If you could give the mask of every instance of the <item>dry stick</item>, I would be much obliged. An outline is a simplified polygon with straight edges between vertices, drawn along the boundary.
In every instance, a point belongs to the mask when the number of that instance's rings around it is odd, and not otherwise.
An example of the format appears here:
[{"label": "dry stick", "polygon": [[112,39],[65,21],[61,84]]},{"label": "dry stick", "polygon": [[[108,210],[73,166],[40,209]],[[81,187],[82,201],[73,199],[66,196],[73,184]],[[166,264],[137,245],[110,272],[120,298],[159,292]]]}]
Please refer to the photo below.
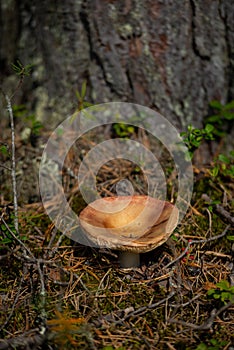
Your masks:
[{"label": "dry stick", "polygon": [[2,167],[6,169],[7,170],[12,171],[12,168],[9,167],[1,163],[0,162],[0,167]]},{"label": "dry stick", "polygon": [[231,301],[225,305],[218,310],[214,309],[211,311],[211,314],[207,321],[200,325],[196,325],[191,323],[188,323],[183,321],[172,319],[171,319],[167,322],[172,323],[180,324],[186,327],[198,330],[208,330],[212,327],[216,317],[227,309],[231,306],[233,305],[233,301]]},{"label": "dry stick", "polygon": [[[33,254],[31,252],[29,248],[27,248],[27,247],[15,234],[10,228],[2,216],[1,215],[0,219],[3,223],[5,227],[6,227],[8,231],[14,239],[16,241],[22,246],[24,253],[24,257],[26,260],[33,259],[33,261],[37,261]],[[28,256],[26,254],[27,252]]]},{"label": "dry stick", "polygon": [[2,331],[8,323],[12,316],[15,309],[16,304],[18,301],[20,295],[22,283],[24,279],[25,276],[23,275],[21,278],[20,283],[18,287],[18,291],[16,295],[15,299],[11,308],[10,314],[8,316],[4,323],[0,328],[0,331]]},{"label": "dry stick", "polygon": [[[230,224],[234,225],[234,217],[232,217],[230,213],[224,209],[221,205],[217,204],[215,204],[215,210],[221,215],[225,218],[227,219],[227,220]],[[210,197],[207,194],[203,194],[202,196],[202,200],[203,199],[210,204],[211,202],[212,204],[212,201]]]},{"label": "dry stick", "polygon": [[14,210],[14,225],[17,232],[19,227],[18,220],[18,210],[17,193],[16,174],[16,170],[15,151],[15,138],[14,119],[13,112],[11,103],[10,99],[7,94],[5,96],[7,103],[7,109],[9,114],[11,127],[11,136],[12,154],[11,158],[12,162],[12,166],[11,170],[12,180],[13,196]]},{"label": "dry stick", "polygon": [[[99,325],[104,326],[102,321],[106,321],[109,323],[113,323],[116,325],[121,325],[130,318],[144,315],[146,313],[150,310],[154,309],[162,304],[166,302],[173,297],[176,293],[175,291],[172,291],[167,297],[155,303],[145,306],[139,308],[130,312],[129,312],[123,317],[122,318],[118,316],[119,311],[121,314],[124,310],[117,311],[116,315],[110,314],[106,315],[94,321],[93,323],[96,327],[101,326]],[[119,317],[118,321],[114,319],[113,316]]]},{"label": "dry stick", "polygon": [[16,349],[18,347],[26,349],[30,349],[37,348],[42,345],[45,342],[46,338],[46,332],[42,333],[42,331],[38,328],[31,330],[20,335],[20,336],[8,339],[0,339],[0,350]]},{"label": "dry stick", "polygon": [[225,236],[227,232],[231,225],[227,225],[223,232],[221,234],[211,237],[207,239],[198,240],[194,240],[190,241],[184,251],[175,259],[169,263],[165,266],[162,268],[165,269],[176,263],[178,261],[183,257],[185,256],[189,249],[192,244],[208,243],[209,242],[216,240]]}]

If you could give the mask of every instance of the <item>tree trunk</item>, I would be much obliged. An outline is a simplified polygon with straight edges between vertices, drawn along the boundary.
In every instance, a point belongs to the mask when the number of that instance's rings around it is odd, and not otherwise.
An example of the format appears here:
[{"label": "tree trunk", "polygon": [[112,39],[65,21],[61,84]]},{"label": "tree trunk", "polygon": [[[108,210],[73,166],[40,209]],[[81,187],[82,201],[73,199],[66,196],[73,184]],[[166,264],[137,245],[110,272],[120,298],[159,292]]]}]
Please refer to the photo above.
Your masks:
[{"label": "tree trunk", "polygon": [[18,58],[25,64],[34,64],[32,76],[27,78],[22,88],[17,94],[16,103],[27,102],[40,120],[48,120],[52,128],[73,112],[76,101],[75,91],[80,89],[84,79],[88,84],[87,99],[95,104],[110,101],[124,101],[138,103],[157,110],[179,128],[183,128],[190,123],[201,127],[203,118],[208,112],[209,101],[216,99],[224,103],[234,98],[233,64],[234,60],[234,8],[230,0],[146,0],[69,0],[65,1],[25,0],[2,0],[0,10],[0,50],[1,78],[5,90],[13,90],[17,84],[11,75],[10,64]]}]

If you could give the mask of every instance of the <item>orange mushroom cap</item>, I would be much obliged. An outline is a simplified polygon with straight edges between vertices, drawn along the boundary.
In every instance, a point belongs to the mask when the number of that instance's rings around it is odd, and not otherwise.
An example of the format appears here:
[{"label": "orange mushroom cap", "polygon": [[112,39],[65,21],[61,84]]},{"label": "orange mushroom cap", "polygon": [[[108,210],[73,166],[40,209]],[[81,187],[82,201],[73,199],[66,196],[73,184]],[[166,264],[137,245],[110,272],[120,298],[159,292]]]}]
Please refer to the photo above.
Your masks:
[{"label": "orange mushroom cap", "polygon": [[172,204],[168,202],[159,200],[148,196],[138,195],[132,196],[122,196],[102,198],[95,201],[90,204],[80,213],[79,217],[81,226],[85,232],[88,239],[96,246],[138,253],[150,251],[164,243],[169,237],[177,225],[178,221],[179,213],[178,209]]}]

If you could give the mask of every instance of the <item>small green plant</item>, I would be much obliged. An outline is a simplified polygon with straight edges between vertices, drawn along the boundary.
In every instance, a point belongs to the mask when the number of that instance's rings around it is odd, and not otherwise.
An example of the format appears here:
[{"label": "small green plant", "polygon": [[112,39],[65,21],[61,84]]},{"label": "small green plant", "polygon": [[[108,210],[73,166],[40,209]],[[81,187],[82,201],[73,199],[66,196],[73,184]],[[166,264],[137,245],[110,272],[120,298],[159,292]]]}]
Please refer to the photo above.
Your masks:
[{"label": "small green plant", "polygon": [[187,147],[188,149],[187,159],[192,159],[194,152],[201,144],[204,140],[215,140],[214,136],[213,131],[214,133],[214,126],[210,124],[206,124],[205,128],[201,129],[195,128],[191,125],[188,126],[186,132],[181,132],[180,134],[183,139],[183,141]]},{"label": "small green plant", "polygon": [[[12,243],[13,243],[14,240],[8,231],[8,230],[3,223],[2,225],[1,223],[1,227],[0,244],[0,249],[5,247],[4,246],[4,245],[8,245]],[[17,233],[15,229],[14,225],[9,225],[10,228],[16,235]]]},{"label": "small green plant", "polygon": [[223,126],[229,122],[234,120],[234,100],[228,103],[223,105],[219,101],[215,100],[210,102],[210,107],[214,110],[214,114],[206,118],[206,122],[212,124],[214,127],[214,134],[220,137],[224,137],[225,133]]},{"label": "small green plant", "polygon": [[[6,227],[3,222],[0,226],[0,250],[5,248],[6,245],[9,245],[8,246],[14,243],[14,239],[10,233],[7,227]],[[19,237],[19,234],[15,228],[14,219],[16,218],[12,212],[9,216],[9,221],[7,224],[11,232],[17,237]],[[26,236],[22,236],[19,238],[23,241],[27,240],[27,238]]]},{"label": "small green plant", "polygon": [[207,291],[208,296],[221,301],[221,302],[225,304],[230,301],[234,302],[234,286],[230,286],[229,282],[225,280],[222,280],[216,284],[215,287]]},{"label": "small green plant", "polygon": [[214,161],[214,166],[210,169],[210,173],[212,177],[217,178],[220,176],[227,176],[233,178],[234,178],[234,151],[231,151],[228,156],[221,154],[219,154],[217,158]]},{"label": "small green plant", "polygon": [[213,212],[214,207],[218,204],[221,204],[221,201],[219,200],[213,200],[209,203],[208,210],[211,212]]},{"label": "small green plant", "polygon": [[127,138],[132,135],[133,135],[135,131],[135,127],[124,123],[115,123],[113,126],[113,128],[117,136],[121,138]]},{"label": "small green plant", "polygon": [[212,339],[209,341],[210,345],[207,345],[204,343],[203,342],[197,346],[195,350],[220,350],[224,348],[227,344],[229,342],[225,341],[219,341],[215,339]]},{"label": "small green plant", "polygon": [[8,147],[6,145],[2,144],[1,146],[0,144],[0,153],[5,156],[7,156],[9,152]]},{"label": "small green plant", "polygon": [[19,61],[21,60],[17,60],[15,64],[12,63],[12,68],[16,74],[17,75],[21,77],[28,76],[30,75],[32,68],[33,65],[31,64],[29,64],[25,66]]},{"label": "small green plant", "polygon": [[[70,121],[70,123],[74,123],[73,122],[78,115],[78,113],[86,108],[91,107],[97,107],[92,104],[92,103],[85,101],[86,94],[87,90],[87,82],[85,81],[82,82],[81,91],[76,90],[75,95],[76,93],[77,101],[77,106],[76,110],[72,115]],[[86,112],[86,113],[88,116],[90,115]]]}]

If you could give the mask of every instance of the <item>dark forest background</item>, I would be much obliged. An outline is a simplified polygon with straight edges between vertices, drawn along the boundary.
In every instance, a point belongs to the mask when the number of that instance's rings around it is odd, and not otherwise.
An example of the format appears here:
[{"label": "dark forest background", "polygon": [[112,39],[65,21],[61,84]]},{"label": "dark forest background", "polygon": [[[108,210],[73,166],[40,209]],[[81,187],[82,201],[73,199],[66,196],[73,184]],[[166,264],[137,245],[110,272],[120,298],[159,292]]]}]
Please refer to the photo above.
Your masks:
[{"label": "dark forest background", "polygon": [[24,65],[33,64],[32,74],[15,96],[15,103],[27,103],[28,108],[34,112],[39,120],[48,121],[50,126],[56,125],[74,110],[76,100],[75,91],[79,90],[83,81],[87,80],[87,99],[93,103],[102,103],[108,101],[122,101],[133,102],[153,108],[169,119],[177,127],[184,128],[190,123],[201,128],[203,119],[209,112],[209,101],[217,100],[224,104],[234,99],[234,6],[231,0],[175,0],[171,1],[149,0],[70,0],[64,1],[12,0],[6,1],[0,0],[0,50],[1,84],[7,92],[14,90],[17,78],[12,72],[11,65],[19,59]]}]

